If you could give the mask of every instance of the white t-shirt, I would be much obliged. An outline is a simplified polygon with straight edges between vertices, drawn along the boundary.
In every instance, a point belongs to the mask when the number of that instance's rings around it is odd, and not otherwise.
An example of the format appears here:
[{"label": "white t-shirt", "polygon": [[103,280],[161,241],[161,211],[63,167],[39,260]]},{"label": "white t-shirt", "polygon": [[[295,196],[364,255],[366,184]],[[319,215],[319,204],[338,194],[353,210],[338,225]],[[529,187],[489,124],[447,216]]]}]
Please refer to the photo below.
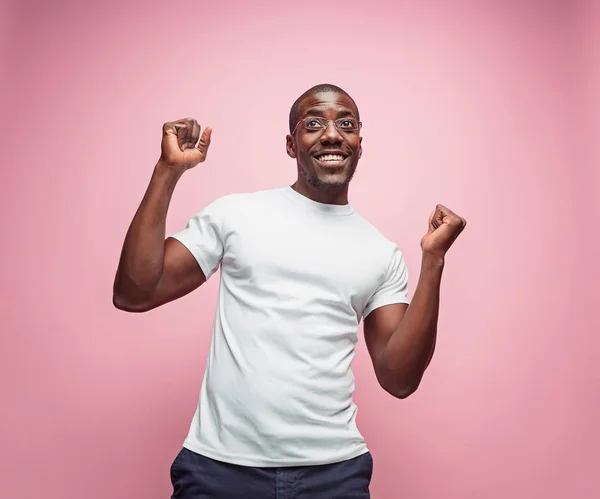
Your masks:
[{"label": "white t-shirt", "polygon": [[184,446],[192,451],[220,461],[249,466],[293,466],[326,464],[353,458],[368,451],[355,422],[357,409],[353,402],[354,378],[350,365],[354,356],[359,321],[376,308],[393,303],[407,303],[407,269],[400,250],[349,205],[318,204],[287,186],[252,193],[234,194],[221,197],[191,218],[186,228],[172,236],[184,244],[196,258],[207,279],[221,266],[219,294],[210,350],[197,408]]}]

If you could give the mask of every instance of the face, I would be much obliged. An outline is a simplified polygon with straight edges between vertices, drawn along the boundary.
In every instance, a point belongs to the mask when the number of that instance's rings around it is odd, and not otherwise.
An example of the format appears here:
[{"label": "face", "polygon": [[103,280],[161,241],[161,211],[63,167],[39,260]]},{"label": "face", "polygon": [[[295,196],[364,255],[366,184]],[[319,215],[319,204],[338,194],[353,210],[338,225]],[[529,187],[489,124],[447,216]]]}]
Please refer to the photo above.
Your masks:
[{"label": "face", "polygon": [[[307,130],[302,122],[297,126],[294,135],[287,135],[287,149],[288,155],[297,160],[299,179],[307,185],[324,192],[337,193],[346,189],[356,169],[358,161],[362,153],[360,131],[338,130],[335,124],[331,121],[325,130]],[[351,99],[343,94],[332,92],[324,92],[305,98],[300,105],[300,119],[311,117],[319,117],[327,120],[334,120],[345,117],[352,117],[358,120],[358,112]]]}]

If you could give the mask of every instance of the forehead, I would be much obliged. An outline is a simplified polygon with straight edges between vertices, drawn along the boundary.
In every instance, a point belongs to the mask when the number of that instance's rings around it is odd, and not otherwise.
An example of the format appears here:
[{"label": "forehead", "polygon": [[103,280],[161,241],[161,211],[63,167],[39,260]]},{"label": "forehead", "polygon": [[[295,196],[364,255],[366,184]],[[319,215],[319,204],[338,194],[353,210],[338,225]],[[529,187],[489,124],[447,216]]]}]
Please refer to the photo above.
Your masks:
[{"label": "forehead", "polygon": [[308,110],[317,110],[322,112],[323,114],[330,113],[337,115],[346,115],[350,114],[354,116],[358,115],[356,107],[351,99],[347,96],[343,94],[335,92],[322,92],[314,95],[305,97],[300,103],[299,109],[301,117],[302,116],[306,115]]}]

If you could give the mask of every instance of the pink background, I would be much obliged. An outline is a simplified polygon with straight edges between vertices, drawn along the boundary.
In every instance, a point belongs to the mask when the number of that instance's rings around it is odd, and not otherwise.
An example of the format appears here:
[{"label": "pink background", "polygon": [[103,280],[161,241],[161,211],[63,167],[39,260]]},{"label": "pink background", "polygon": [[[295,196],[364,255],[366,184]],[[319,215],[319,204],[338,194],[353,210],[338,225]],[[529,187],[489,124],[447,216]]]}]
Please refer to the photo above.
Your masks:
[{"label": "pink background", "polygon": [[376,461],[371,493],[374,499],[504,499],[508,498],[589,499],[600,497],[598,462],[600,408],[598,231],[600,206],[597,137],[600,112],[598,58],[600,10],[593,1],[415,2],[397,1],[265,2],[4,2],[0,12],[2,72],[2,173],[3,253],[1,328],[0,497],[19,499],[169,498],[169,467],[184,439],[196,404],[210,338],[218,277],[188,297],[143,315],[127,314],[112,308],[111,286],[124,236],[158,157],[162,122],[190,116],[215,129],[208,162],[185,174],[176,190],[168,219],[168,233],[181,229],[193,213],[220,195],[293,183],[296,167],[284,150],[289,105],[308,87],[323,82],[339,84],[357,100],[364,125],[364,153],[351,188],[351,203],[405,251],[414,291],[420,264],[419,242],[432,209],[440,201],[466,218],[470,224],[449,253],[443,283],[438,349],[418,392],[404,401],[395,400],[377,386],[361,333],[355,366],[359,423]]}]

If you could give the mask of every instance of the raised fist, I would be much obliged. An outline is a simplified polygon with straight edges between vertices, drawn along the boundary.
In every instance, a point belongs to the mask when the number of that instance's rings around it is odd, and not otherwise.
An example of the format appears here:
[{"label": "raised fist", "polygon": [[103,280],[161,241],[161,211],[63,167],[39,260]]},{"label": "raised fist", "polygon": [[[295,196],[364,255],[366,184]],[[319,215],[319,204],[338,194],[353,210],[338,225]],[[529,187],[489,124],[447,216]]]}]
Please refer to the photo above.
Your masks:
[{"label": "raised fist", "polygon": [[161,145],[161,154],[160,161],[168,166],[185,170],[192,168],[205,160],[210,143],[212,129],[208,126],[200,136],[201,128],[196,120],[192,118],[184,118],[172,122],[168,122],[163,125],[163,133]]},{"label": "raised fist", "polygon": [[421,240],[421,245],[423,252],[438,256],[443,258],[453,243],[467,225],[467,220],[439,203],[429,217],[428,230]]}]

